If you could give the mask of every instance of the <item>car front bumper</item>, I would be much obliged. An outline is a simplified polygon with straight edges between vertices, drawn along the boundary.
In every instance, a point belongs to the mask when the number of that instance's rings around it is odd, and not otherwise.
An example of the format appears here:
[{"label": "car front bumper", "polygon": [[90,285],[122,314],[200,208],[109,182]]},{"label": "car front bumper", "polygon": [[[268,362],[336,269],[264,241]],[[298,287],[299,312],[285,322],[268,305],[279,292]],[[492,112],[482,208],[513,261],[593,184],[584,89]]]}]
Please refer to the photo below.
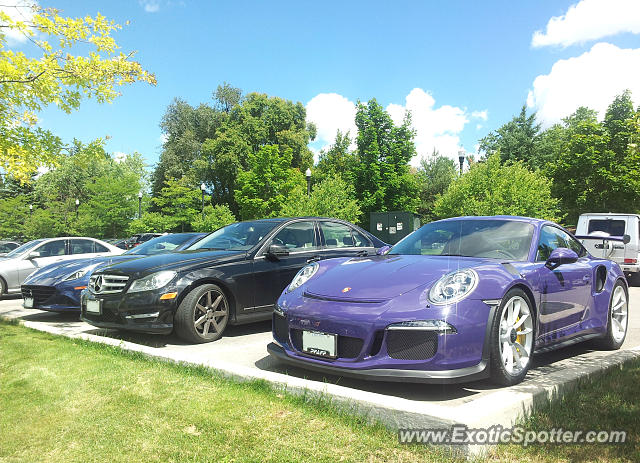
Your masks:
[{"label": "car front bumper", "polygon": [[268,353],[283,362],[298,367],[333,375],[368,380],[395,382],[408,382],[436,384],[447,384],[465,382],[469,382],[486,378],[489,374],[488,363],[484,360],[474,366],[451,370],[426,371],[422,370],[394,369],[375,368],[361,369],[339,367],[326,363],[312,362],[291,357],[287,354],[282,346],[273,342],[267,345]]},{"label": "car front bumper", "polygon": [[80,312],[80,297],[82,288],[76,290],[77,284],[60,283],[60,284],[48,286],[46,285],[22,285],[21,292],[23,298],[33,298],[33,304],[30,308],[47,311],[58,312]]},{"label": "car front bumper", "polygon": [[[173,330],[173,317],[176,306],[175,299],[169,300],[159,300],[162,293],[147,291],[132,294],[124,293],[97,295],[84,291],[81,298],[81,320],[100,328],[117,329],[155,334],[170,334]],[[88,300],[100,302],[100,313],[87,312],[87,304]]]}]

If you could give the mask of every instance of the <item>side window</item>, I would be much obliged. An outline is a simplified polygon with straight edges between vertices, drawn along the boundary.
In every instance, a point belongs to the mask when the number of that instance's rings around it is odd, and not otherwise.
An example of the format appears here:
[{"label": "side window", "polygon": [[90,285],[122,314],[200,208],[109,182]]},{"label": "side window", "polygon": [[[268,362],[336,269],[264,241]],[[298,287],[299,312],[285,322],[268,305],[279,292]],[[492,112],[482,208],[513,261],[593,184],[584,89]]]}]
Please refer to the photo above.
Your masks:
[{"label": "side window", "polygon": [[93,248],[94,242],[90,240],[78,239],[70,239],[70,254],[77,254],[94,253]]},{"label": "side window", "polygon": [[541,231],[536,260],[539,261],[546,261],[549,257],[552,251],[557,248],[568,248],[573,250],[580,256],[584,256],[585,252],[582,245],[565,232],[555,227],[549,226],[544,226]]},{"label": "side window", "polygon": [[38,248],[33,250],[40,253],[40,257],[45,257],[60,256],[65,255],[65,240],[57,240],[48,242],[42,245]]},{"label": "side window", "polygon": [[272,244],[280,244],[286,246],[290,252],[318,249],[318,245],[313,221],[304,221],[302,222],[296,222],[288,225],[277,233],[272,240]]},{"label": "side window", "polygon": [[353,228],[352,232],[352,236],[354,241],[354,246],[359,247],[373,247],[373,245],[370,240],[363,235],[359,232]]},{"label": "side window", "polygon": [[110,250],[101,244],[97,242],[94,242],[95,250],[94,252],[99,253],[110,252]]},{"label": "side window", "polygon": [[323,233],[326,247],[331,248],[352,247],[357,246],[356,241],[352,235],[352,231],[350,227],[336,222],[320,222],[320,226]]}]

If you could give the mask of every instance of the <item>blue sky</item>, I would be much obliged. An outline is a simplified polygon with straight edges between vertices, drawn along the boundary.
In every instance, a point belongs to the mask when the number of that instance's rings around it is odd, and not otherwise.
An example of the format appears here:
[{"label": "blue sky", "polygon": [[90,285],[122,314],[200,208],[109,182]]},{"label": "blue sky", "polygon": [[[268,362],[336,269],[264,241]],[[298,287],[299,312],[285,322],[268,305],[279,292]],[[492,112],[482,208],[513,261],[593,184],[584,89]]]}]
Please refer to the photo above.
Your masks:
[{"label": "blue sky", "polygon": [[474,153],[478,139],[509,120],[525,102],[538,111],[545,126],[571,113],[579,103],[601,109],[621,90],[630,86],[640,97],[640,17],[637,0],[423,1],[352,1],[334,2],[236,1],[232,2],[176,0],[40,1],[41,6],[54,6],[70,16],[102,14],[128,26],[114,36],[124,51],[137,50],[136,58],[158,78],[157,88],[138,83],[123,89],[123,95],[108,106],[85,101],[79,111],[68,115],[52,108],[42,112],[40,124],[70,141],[74,136],[85,141],[110,135],[107,147],[112,152],[141,152],[150,164],[156,163],[161,149],[160,118],[175,96],[194,104],[211,101],[211,92],[224,80],[246,92],[258,91],[312,105],[308,108],[320,130],[320,138],[311,146],[316,150],[329,143],[336,128],[350,129],[354,102],[374,97],[398,119],[407,107],[413,111],[419,152],[425,154],[436,148],[453,158],[459,148]]}]

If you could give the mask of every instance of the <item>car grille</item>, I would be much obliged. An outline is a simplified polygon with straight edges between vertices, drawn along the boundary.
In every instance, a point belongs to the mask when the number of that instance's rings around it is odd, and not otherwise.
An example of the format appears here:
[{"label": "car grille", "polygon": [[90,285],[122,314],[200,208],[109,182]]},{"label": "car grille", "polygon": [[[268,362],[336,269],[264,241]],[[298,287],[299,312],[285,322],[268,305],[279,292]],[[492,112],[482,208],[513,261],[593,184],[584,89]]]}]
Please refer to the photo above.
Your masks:
[{"label": "car grille", "polygon": [[32,297],[35,304],[42,304],[52,296],[54,295],[56,290],[55,287],[48,286],[26,285],[22,285],[21,290],[23,298],[26,297]]},{"label": "car grille", "polygon": [[395,359],[410,360],[425,360],[431,358],[437,353],[438,339],[438,335],[436,332],[419,330],[405,330],[399,329],[397,330],[387,330],[386,342],[387,350],[390,357]]},{"label": "car grille", "polygon": [[[364,340],[360,338],[338,335],[338,347],[337,358],[357,358],[363,348]],[[291,329],[290,331],[292,344],[295,349],[302,352],[302,334],[303,330],[297,329]]]},{"label": "car grille", "polygon": [[90,276],[89,289],[96,294],[104,294],[119,293],[126,287],[129,277],[127,276],[103,274],[98,274]]},{"label": "car grille", "polygon": [[274,337],[279,341],[283,343],[289,343],[288,328],[288,323],[286,318],[274,312],[273,317],[273,329]]}]

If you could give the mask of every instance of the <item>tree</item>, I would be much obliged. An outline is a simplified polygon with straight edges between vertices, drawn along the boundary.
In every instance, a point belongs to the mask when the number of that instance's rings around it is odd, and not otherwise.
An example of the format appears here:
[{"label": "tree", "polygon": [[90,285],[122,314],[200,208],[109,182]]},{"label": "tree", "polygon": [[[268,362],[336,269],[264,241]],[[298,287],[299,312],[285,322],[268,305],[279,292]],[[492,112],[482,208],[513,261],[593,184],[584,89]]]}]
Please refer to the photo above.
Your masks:
[{"label": "tree", "polygon": [[458,173],[455,162],[451,159],[438,153],[435,149],[432,156],[422,160],[416,174],[419,189],[420,205],[417,212],[422,215],[423,221],[427,222],[432,221],[435,217],[434,210],[434,205],[437,198],[445,192]]},{"label": "tree", "polygon": [[549,171],[554,181],[553,186],[554,195],[560,199],[563,210],[567,212],[569,223],[575,223],[580,214],[586,212],[634,212],[640,209],[640,154],[638,150],[638,140],[640,140],[640,112],[633,110],[629,92],[625,92],[614,100],[608,109],[603,122],[598,122],[596,112],[585,108],[580,108],[572,115],[564,120],[566,133],[560,151],[560,156]]},{"label": "tree", "polygon": [[542,168],[545,164],[551,160],[546,153],[539,149],[540,130],[541,126],[536,121],[536,112],[528,114],[526,105],[523,105],[519,114],[513,117],[511,121],[505,124],[479,141],[479,150],[489,155],[500,152],[502,163],[509,161],[522,161],[531,169]]},{"label": "tree", "polygon": [[514,215],[535,217],[557,221],[561,218],[557,207],[558,201],[551,196],[551,182],[539,172],[531,172],[522,161],[501,165],[499,152],[489,156],[486,161],[475,164],[468,172],[454,181],[443,195],[436,200],[435,207],[435,214],[440,218],[473,215]]},{"label": "tree", "polygon": [[[20,19],[15,19],[4,11],[0,11],[1,32],[0,41],[0,167],[20,181],[28,181],[37,168],[43,166],[51,167],[56,165],[63,146],[62,141],[52,133],[37,126],[37,112],[52,104],[68,113],[78,109],[83,98],[92,98],[101,103],[113,101],[119,94],[116,88],[139,81],[156,85],[155,77],[132,59],[134,53],[117,52],[119,47],[112,36],[121,26],[99,14],[94,17],[76,18],[66,18],[59,15],[59,11],[52,8],[18,5]],[[30,43],[26,53],[12,50],[7,43],[7,32],[22,34]],[[73,51],[85,53],[73,55]]]},{"label": "tree", "polygon": [[249,170],[238,172],[237,183],[238,187],[235,191],[235,198],[239,206],[242,220],[278,216],[288,198],[295,189],[304,189],[305,181],[303,174],[297,169],[291,168],[292,150],[288,148],[281,152],[278,146],[269,145],[261,148],[257,153],[249,154]]},{"label": "tree", "polygon": [[346,182],[339,176],[336,175],[331,177],[326,178],[314,186],[311,194],[307,196],[306,191],[300,188],[294,191],[284,205],[281,211],[281,215],[289,217],[304,216],[318,216],[338,218],[352,222],[357,222],[361,216],[361,212],[358,202],[355,198],[355,192],[352,186]]},{"label": "tree", "polygon": [[200,211],[200,190],[198,186],[190,183],[186,177],[179,180],[169,179],[158,195],[151,200],[157,208],[159,213],[164,217],[165,222],[166,232],[189,231],[191,222]]},{"label": "tree", "polygon": [[357,159],[356,154],[350,151],[351,139],[348,132],[344,134],[338,129],[334,143],[326,151],[321,150],[319,156],[318,164],[314,170],[314,180],[318,181],[338,175],[342,177],[347,183],[353,184],[354,171]]},{"label": "tree", "polygon": [[25,237],[24,226],[29,217],[29,198],[25,195],[21,194],[13,197],[3,198],[0,202],[0,238],[9,238],[13,239]]},{"label": "tree", "polygon": [[[415,211],[418,205],[416,181],[409,171],[409,162],[416,153],[413,139],[415,135],[411,127],[411,120],[408,112],[401,126],[395,126],[390,116],[373,98],[366,104],[358,103],[355,122],[358,129],[357,144],[357,159],[354,171],[354,183],[357,198],[360,202],[363,212],[395,210]],[[360,219],[365,221],[366,217]]]},{"label": "tree", "polygon": [[207,205],[204,210],[204,218],[200,215],[196,216],[191,225],[193,230],[199,232],[212,232],[222,227],[230,224],[236,222],[236,218],[231,211],[226,205]]}]

